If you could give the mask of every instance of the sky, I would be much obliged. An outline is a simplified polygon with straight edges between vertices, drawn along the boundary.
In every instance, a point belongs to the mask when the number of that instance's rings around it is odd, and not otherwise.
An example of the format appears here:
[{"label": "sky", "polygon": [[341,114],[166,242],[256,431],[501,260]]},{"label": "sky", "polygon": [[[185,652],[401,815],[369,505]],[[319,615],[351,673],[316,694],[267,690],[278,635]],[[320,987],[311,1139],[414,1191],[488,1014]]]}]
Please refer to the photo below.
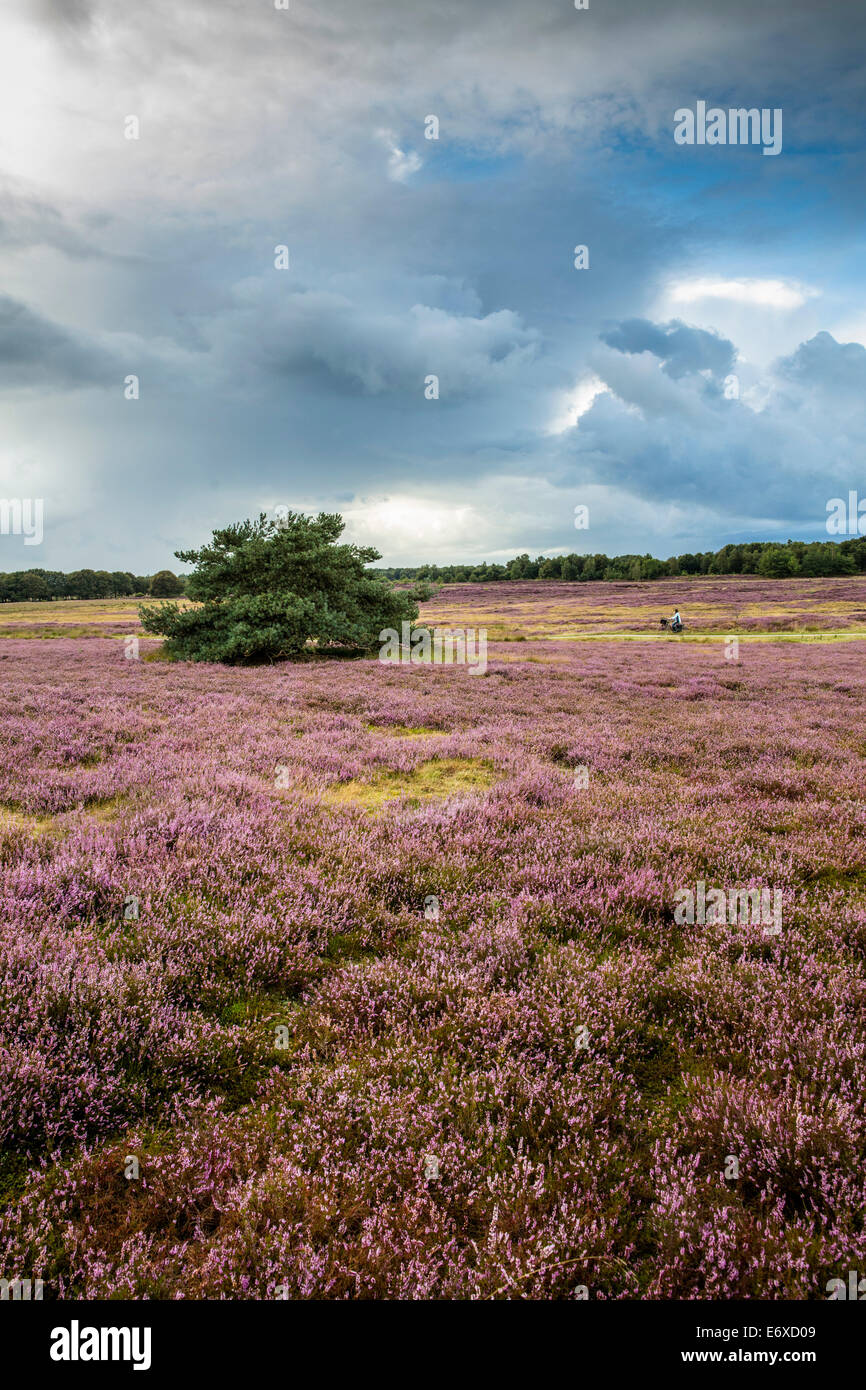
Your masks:
[{"label": "sky", "polygon": [[[504,560],[521,551],[675,554],[746,539],[826,539],[827,502],[866,486],[866,168],[866,7],[859,1],[588,0],[436,0],[219,0],[3,0],[0,52],[0,499],[43,499],[43,539],[0,533],[0,570],[100,568],[146,573],[177,565],[172,552],[204,543],[214,528],[279,508],[342,513],[348,540],[378,548],[386,565]],[[769,155],[762,144],[678,143],[676,112],[706,108],[775,111],[783,147]],[[577,507],[588,508],[589,527],[576,529]]]}]

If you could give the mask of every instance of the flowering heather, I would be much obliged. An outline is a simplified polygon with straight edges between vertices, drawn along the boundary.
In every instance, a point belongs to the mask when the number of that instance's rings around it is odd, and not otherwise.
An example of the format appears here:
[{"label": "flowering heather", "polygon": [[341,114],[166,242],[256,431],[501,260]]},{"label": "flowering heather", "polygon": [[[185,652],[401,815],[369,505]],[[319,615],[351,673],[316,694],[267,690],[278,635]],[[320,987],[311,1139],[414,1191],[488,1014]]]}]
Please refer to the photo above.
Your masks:
[{"label": "flowering heather", "polygon": [[[722,642],[491,642],[486,676],[471,678],[464,668],[333,661],[250,670],[125,660],[121,642],[4,640],[0,661],[0,1276],[43,1278],[46,1298],[578,1298],[820,1298],[829,1279],[866,1267],[866,985],[865,642],[743,646],[739,663],[724,660]],[[775,937],[748,921],[676,923],[677,893],[698,884],[780,891],[783,928]]]}]

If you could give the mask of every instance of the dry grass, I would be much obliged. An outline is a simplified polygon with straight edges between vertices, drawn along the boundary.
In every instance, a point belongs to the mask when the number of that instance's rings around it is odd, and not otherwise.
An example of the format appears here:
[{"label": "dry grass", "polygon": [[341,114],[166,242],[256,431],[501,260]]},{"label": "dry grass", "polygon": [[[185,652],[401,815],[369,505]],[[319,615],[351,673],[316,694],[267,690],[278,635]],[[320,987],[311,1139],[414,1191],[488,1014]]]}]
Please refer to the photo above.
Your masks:
[{"label": "dry grass", "polygon": [[127,621],[138,627],[138,604],[151,600],[133,599],[97,599],[85,600],[71,599],[46,602],[24,602],[3,604],[0,611],[4,625],[19,625],[30,626],[47,622],[57,625],[77,625],[85,621],[88,625],[98,623],[115,623]]},{"label": "dry grass", "polygon": [[0,805],[0,840],[7,835],[22,832],[30,838],[36,839],[46,836],[57,838],[69,833],[76,825],[89,824],[105,825],[116,820],[129,801],[127,796],[120,795],[99,801],[95,801],[73,810],[50,815],[39,815],[29,814],[12,807]]},{"label": "dry grass", "polygon": [[424,726],[383,725],[370,723],[364,726],[369,732],[381,735],[404,738],[447,737],[450,731]]},{"label": "dry grass", "polygon": [[409,773],[387,772],[379,775],[370,781],[350,781],[330,789],[325,793],[324,800],[331,805],[353,805],[371,812],[379,811],[389,802],[404,798],[409,806],[418,806],[425,802],[488,789],[499,779],[489,761],[477,758],[432,759]]},{"label": "dry grass", "polygon": [[35,838],[51,832],[53,817],[40,817],[30,816],[8,807],[0,806],[0,839],[8,834],[20,831],[29,836]]},{"label": "dry grass", "polygon": [[[131,599],[56,600],[48,602],[27,601],[0,605],[0,637],[31,638],[59,638],[105,636],[141,635],[142,630],[139,618],[139,605],[156,604],[163,601],[146,597]],[[186,607],[190,601],[180,598],[172,601]]]}]

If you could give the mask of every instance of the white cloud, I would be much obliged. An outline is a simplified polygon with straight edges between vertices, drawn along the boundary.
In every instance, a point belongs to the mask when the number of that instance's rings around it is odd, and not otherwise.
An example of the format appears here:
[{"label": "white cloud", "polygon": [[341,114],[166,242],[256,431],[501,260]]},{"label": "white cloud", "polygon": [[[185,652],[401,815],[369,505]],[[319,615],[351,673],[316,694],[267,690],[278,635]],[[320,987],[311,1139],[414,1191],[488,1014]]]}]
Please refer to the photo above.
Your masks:
[{"label": "white cloud", "polygon": [[[347,525],[347,538],[358,544],[371,544],[394,557],[427,553],[432,557],[449,550],[465,553],[477,553],[490,542],[485,521],[470,503],[456,503],[428,496],[418,497],[399,495],[373,499],[363,499],[356,505],[343,506],[342,513]],[[398,557],[392,563],[402,563]]]},{"label": "white cloud", "polygon": [[415,151],[405,151],[398,146],[394,136],[390,131],[379,131],[379,137],[389,151],[388,166],[388,178],[395,182],[404,182],[422,167],[423,161]]},{"label": "white cloud", "polygon": [[[589,481],[563,487],[542,476],[511,475],[480,478],[467,487],[431,482],[417,495],[404,490],[385,496],[362,497],[349,504],[336,499],[327,509],[340,511],[346,522],[345,542],[373,545],[382,552],[381,566],[417,565],[423,563],[503,563],[521,551],[538,554],[650,552],[664,556],[695,548],[704,530],[718,530],[719,518],[712,506],[702,507],[691,498],[686,504],[669,497],[645,498],[640,493]],[[573,519],[577,503],[588,507],[590,528],[576,530]]]},{"label": "white cloud", "polygon": [[792,310],[802,307],[807,300],[819,296],[819,291],[802,283],[780,279],[745,278],[739,279],[726,279],[719,277],[699,277],[672,283],[666,293],[673,304],[693,304],[702,300],[716,299],[780,310]]},{"label": "white cloud", "polygon": [[560,393],[556,399],[555,413],[545,431],[549,434],[558,434],[578,424],[581,416],[586,413],[599,393],[607,389],[605,382],[597,375],[593,374],[579,380],[571,391]]}]

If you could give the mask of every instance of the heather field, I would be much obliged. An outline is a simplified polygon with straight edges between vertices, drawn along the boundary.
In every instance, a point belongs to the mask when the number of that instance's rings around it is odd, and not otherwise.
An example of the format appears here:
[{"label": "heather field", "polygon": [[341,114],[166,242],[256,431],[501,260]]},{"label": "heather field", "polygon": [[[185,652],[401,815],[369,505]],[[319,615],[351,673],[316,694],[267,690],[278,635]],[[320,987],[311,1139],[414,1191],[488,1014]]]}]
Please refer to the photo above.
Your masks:
[{"label": "heather field", "polygon": [[[496,623],[535,640],[490,642],[488,669],[326,661],[249,670],[148,660],[159,644],[142,639],[140,661],[111,638],[0,641],[0,1276],[43,1278],[46,1298],[826,1299],[826,1282],[866,1262],[866,1082],[864,954],[866,943],[866,641],[856,635],[866,607],[863,579],[658,585],[499,585],[441,592],[423,619]],[[723,641],[561,639],[607,621],[627,635],[670,609],[669,593],[690,620],[697,602],[754,627],[736,662],[725,659]],[[680,921],[677,895],[698,885],[778,894],[781,931],[748,921]],[[760,641],[776,620],[789,635],[841,631],[852,641]]]},{"label": "heather field", "polygon": [[[422,609],[422,621],[432,624],[485,626],[491,640],[512,641],[562,638],[668,640],[658,625],[660,616],[669,616],[678,604],[689,623],[682,640],[693,641],[732,633],[749,640],[777,635],[782,640],[866,639],[866,574],[842,578],[766,579],[753,576],[707,576],[645,582],[594,582],[522,581],[444,585]],[[0,603],[0,637],[42,638],[120,636],[142,632],[138,614],[141,598]]]},{"label": "heather field", "polygon": [[853,577],[773,580],[749,576],[708,576],[644,582],[587,582],[521,581],[446,585],[423,610],[424,621],[486,625],[490,636],[504,640],[633,637],[669,640],[659,627],[659,618],[680,607],[687,623],[686,642],[732,633],[748,640],[778,634],[783,641],[789,633],[798,638],[866,638],[866,574]]}]

